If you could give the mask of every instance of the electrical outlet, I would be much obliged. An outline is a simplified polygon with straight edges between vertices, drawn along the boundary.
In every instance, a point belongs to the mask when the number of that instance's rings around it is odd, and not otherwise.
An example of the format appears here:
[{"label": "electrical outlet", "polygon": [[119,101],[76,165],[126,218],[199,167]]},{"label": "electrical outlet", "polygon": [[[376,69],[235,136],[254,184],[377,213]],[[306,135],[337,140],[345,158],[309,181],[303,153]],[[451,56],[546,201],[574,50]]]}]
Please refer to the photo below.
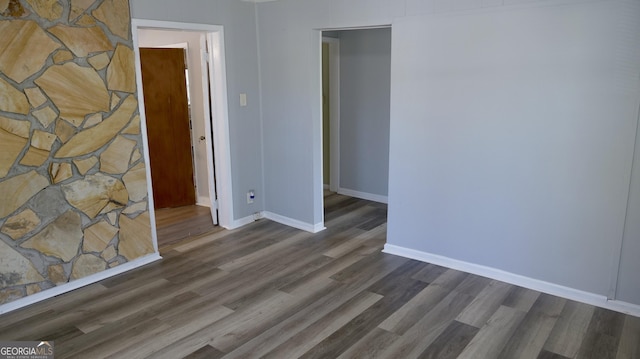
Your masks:
[{"label": "electrical outlet", "polygon": [[247,192],[247,203],[250,204],[254,204],[255,194],[254,190],[251,190]]}]

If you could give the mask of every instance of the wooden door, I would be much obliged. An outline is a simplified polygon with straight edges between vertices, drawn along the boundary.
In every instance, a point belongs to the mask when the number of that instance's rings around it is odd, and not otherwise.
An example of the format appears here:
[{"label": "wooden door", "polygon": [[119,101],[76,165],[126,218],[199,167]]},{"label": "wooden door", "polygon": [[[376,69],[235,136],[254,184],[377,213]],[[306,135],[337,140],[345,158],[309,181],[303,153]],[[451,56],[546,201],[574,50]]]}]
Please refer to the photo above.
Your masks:
[{"label": "wooden door", "polygon": [[192,205],[196,203],[195,195],[189,114],[185,74],[185,57],[183,49],[158,48],[140,48],[141,67],[150,158],[150,162],[155,208],[165,208]]}]

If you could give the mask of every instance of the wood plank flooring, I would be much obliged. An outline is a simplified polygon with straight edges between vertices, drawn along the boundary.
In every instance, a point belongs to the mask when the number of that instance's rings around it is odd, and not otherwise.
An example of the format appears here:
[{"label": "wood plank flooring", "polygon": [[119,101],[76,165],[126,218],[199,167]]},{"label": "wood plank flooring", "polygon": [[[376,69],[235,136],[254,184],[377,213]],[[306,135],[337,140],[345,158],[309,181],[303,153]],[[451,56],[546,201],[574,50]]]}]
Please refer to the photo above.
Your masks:
[{"label": "wood plank flooring", "polygon": [[640,319],[438,266],[381,253],[386,234],[386,205],[330,194],[326,199],[326,231],[309,234],[263,219],[236,231],[219,230],[161,246],[164,260],[0,317],[0,340],[55,340],[56,358],[454,358],[568,358],[627,359],[640,358]]},{"label": "wood plank flooring", "polygon": [[210,208],[202,206],[192,205],[194,206],[186,206],[175,208],[167,208],[156,210],[156,224],[159,247],[164,247],[183,240],[187,238],[193,237],[217,230],[212,220]]}]

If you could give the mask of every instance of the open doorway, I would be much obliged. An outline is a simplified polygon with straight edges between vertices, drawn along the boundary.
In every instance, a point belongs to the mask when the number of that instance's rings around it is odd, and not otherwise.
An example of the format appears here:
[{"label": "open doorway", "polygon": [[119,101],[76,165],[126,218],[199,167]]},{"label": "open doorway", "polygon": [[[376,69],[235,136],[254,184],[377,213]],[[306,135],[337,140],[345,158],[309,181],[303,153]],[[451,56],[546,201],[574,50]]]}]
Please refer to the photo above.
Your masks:
[{"label": "open doorway", "polygon": [[[226,229],[230,224],[232,211],[230,158],[223,34],[222,26],[193,24],[134,19],[133,24],[138,90],[145,101],[140,103],[140,112],[145,150],[145,156],[150,164],[147,168],[149,195],[149,207],[155,227],[153,233],[156,250],[162,226],[177,224],[180,230],[168,229],[172,240],[178,235],[190,235],[201,230],[204,224],[219,224]],[[165,51],[180,51],[183,59],[182,79],[176,81],[190,87],[189,93],[185,95],[186,129],[180,151],[189,155],[179,161],[172,156],[165,156],[165,162],[180,162],[189,166],[192,172],[176,167],[176,163],[168,163],[167,170],[183,172],[183,181],[187,182],[184,192],[189,192],[193,199],[186,199],[190,203],[164,202],[158,206],[154,206],[154,188],[167,185],[153,176],[154,166],[150,143],[155,118],[147,118],[148,111],[145,106],[158,106],[144,96],[148,90],[154,97],[153,89],[144,90],[141,52],[144,47]],[[171,126],[157,137],[163,142],[172,142],[177,131]],[[164,209],[154,210],[160,207],[175,207],[173,203],[178,203],[177,213],[163,214]],[[168,77],[161,69],[159,78]],[[180,194],[179,200],[189,196]],[[160,54],[157,58],[168,56]],[[178,106],[173,101],[171,106]],[[171,114],[171,119],[177,118]]]}]

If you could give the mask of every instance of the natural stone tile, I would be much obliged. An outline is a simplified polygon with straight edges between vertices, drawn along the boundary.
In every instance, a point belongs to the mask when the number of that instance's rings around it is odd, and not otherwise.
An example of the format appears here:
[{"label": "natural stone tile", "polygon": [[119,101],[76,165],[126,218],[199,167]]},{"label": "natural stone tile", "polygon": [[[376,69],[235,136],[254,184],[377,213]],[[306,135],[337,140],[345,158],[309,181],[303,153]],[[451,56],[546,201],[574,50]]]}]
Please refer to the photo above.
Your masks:
[{"label": "natural stone tile", "polygon": [[128,214],[126,215],[142,212],[147,210],[147,203],[145,200],[144,202],[136,203],[130,206],[129,206],[122,211],[123,214]]},{"label": "natural stone tile", "polygon": [[83,254],[78,257],[75,261],[72,268],[71,279],[74,280],[82,278],[93,274],[98,273],[107,269],[107,263],[101,258],[97,256],[90,254]]},{"label": "natural stone tile", "polygon": [[140,116],[136,115],[128,126],[124,129],[122,133],[125,134],[137,135],[140,134]]},{"label": "natural stone tile", "polygon": [[120,229],[118,249],[120,254],[130,261],[143,256],[154,252],[151,235],[150,219],[149,212],[138,215],[135,219],[131,219],[125,215],[120,215],[119,221]]},{"label": "natural stone tile", "polygon": [[33,111],[32,113],[37,120],[41,123],[43,127],[47,128],[53,121],[55,121],[58,116],[56,112],[49,106],[46,107],[38,110]]},{"label": "natural stone tile", "polygon": [[7,10],[8,7],[10,2],[9,0],[0,0],[0,13],[2,13]]},{"label": "natural stone tile", "polygon": [[34,171],[31,171],[24,174],[19,175],[0,182],[0,198],[2,199],[0,202],[0,218],[5,217],[13,212],[20,207],[36,194],[49,185],[49,181],[43,176]]},{"label": "natural stone tile", "polygon": [[77,132],[75,128],[70,124],[68,122],[61,119],[56,120],[55,132],[58,137],[62,142],[63,143],[65,143],[74,136]]},{"label": "natural stone tile", "polygon": [[137,109],[137,101],[133,96],[129,96],[123,102],[119,108],[110,116],[94,127],[84,130],[80,132],[72,138],[59,149],[55,155],[56,158],[73,157],[81,156],[95,151],[106,144],[113,139],[116,135],[130,120],[134,111]]},{"label": "natural stone tile", "polygon": [[41,287],[37,284],[30,284],[32,285],[27,285],[26,288],[27,295],[32,295],[42,291]]},{"label": "natural stone tile", "polygon": [[35,87],[31,87],[33,88],[28,88],[24,90],[27,97],[32,107],[36,108],[44,104],[47,100],[47,99],[39,88]]},{"label": "natural stone tile", "polygon": [[79,214],[70,210],[59,217],[37,234],[25,242],[20,247],[34,249],[46,255],[59,258],[66,262],[70,261],[77,255],[79,247],[83,237],[82,228],[82,221]]},{"label": "natural stone tile", "polygon": [[0,116],[0,129],[12,134],[28,139],[30,137],[30,133],[31,123],[28,121],[16,120]]},{"label": "natural stone tile", "polygon": [[131,164],[135,163],[136,162],[142,157],[140,151],[137,149],[135,149],[131,158]]},{"label": "natural stone tile", "polygon": [[107,77],[108,89],[114,91],[120,91],[130,93],[135,93],[136,89],[136,82],[134,58],[133,50],[127,46],[122,44],[118,44],[112,58],[107,70]]},{"label": "natural stone tile", "polygon": [[123,177],[123,180],[128,191],[131,200],[137,202],[143,200],[147,195],[147,186],[146,171],[145,167],[143,163],[139,163],[139,164],[130,169]]},{"label": "natural stone tile", "polygon": [[28,139],[9,133],[2,129],[0,129],[0,178],[4,178],[10,170],[18,157],[28,142]]},{"label": "natural stone tile", "polygon": [[95,1],[96,0],[71,0],[71,6],[69,19],[70,21],[74,20],[83,14]]},{"label": "natural stone tile", "polygon": [[71,60],[75,57],[73,55],[70,51],[66,50],[58,50],[53,56],[54,63],[57,64],[61,64]]},{"label": "natural stone tile", "polygon": [[98,159],[94,156],[93,156],[86,159],[77,160],[73,160],[73,162],[76,166],[81,175],[84,175],[98,163]]},{"label": "natural stone tile", "polygon": [[101,122],[102,122],[103,119],[102,114],[98,113],[95,114],[91,115],[90,115],[85,122],[83,126],[84,129],[94,126]]},{"label": "natural stone tile", "polygon": [[68,282],[68,278],[67,277],[63,266],[59,264],[55,265],[52,265],[48,267],[48,279],[52,282],[57,285],[63,284]]},{"label": "natural stone tile", "polygon": [[118,215],[115,211],[107,214],[107,218],[112,225],[116,225],[117,215]]},{"label": "natural stone tile", "polygon": [[21,298],[25,296],[22,290],[20,289],[14,288],[10,288],[12,289],[6,289],[0,290],[0,304],[5,304],[16,300]]},{"label": "natural stone tile", "polygon": [[31,142],[31,146],[39,149],[44,150],[50,151],[54,143],[57,138],[57,136],[53,134],[39,130],[35,130],[32,136]]},{"label": "natural stone tile", "polygon": [[105,250],[111,241],[118,232],[117,228],[111,225],[104,220],[103,220],[85,229],[85,237],[83,243],[83,252],[101,252]]},{"label": "natural stone tile", "polygon": [[114,211],[122,208],[122,205],[121,205],[117,203],[111,202],[107,204],[100,213],[101,214],[107,214]]},{"label": "natural stone tile", "polygon": [[129,21],[130,17],[129,5],[128,0],[105,0],[99,7],[92,12],[92,15],[107,26],[113,34],[123,39],[128,40],[129,38],[129,29],[130,25]]},{"label": "natural stone tile", "polygon": [[27,166],[38,167],[44,164],[49,157],[50,153],[49,151],[38,149],[34,147],[30,147],[26,154],[23,157],[20,162],[21,165]]},{"label": "natural stone tile", "polygon": [[95,18],[85,14],[86,15],[82,15],[75,23],[76,25],[85,26],[91,26],[96,25],[97,22],[96,22]]},{"label": "natural stone tile", "polygon": [[104,52],[97,55],[93,56],[89,58],[88,59],[89,64],[97,70],[101,70],[105,68],[109,63],[110,59],[107,53],[105,52]]},{"label": "natural stone tile", "polygon": [[[27,78],[38,72],[44,65],[46,60],[53,51],[60,47],[58,43],[48,36],[46,32],[40,28],[36,22],[28,20],[11,20],[0,22],[0,62],[0,71],[16,82],[21,83]],[[15,60],[20,58],[20,62]]]},{"label": "natural stone tile", "polygon": [[21,17],[25,17],[30,15],[30,11],[21,4],[19,0],[9,0],[8,5],[4,11],[0,15],[7,17],[17,18]]},{"label": "natural stone tile", "polygon": [[128,202],[128,194],[127,190],[122,182],[115,178],[107,176],[101,173],[87,176],[83,179],[61,186],[66,199],[71,205],[84,213],[91,218],[95,218],[109,203],[113,203],[116,207],[124,207]]},{"label": "natural stone tile", "polygon": [[73,27],[65,25],[57,25],[47,30],[52,34],[62,41],[77,57],[86,57],[89,53],[108,51],[114,48],[113,46],[101,28],[97,26],[89,27]]},{"label": "natural stone tile", "polygon": [[22,239],[25,235],[34,230],[41,224],[39,217],[30,209],[28,209],[16,215],[9,218],[2,227],[0,231],[15,240]]},{"label": "natural stone tile", "polygon": [[8,287],[35,283],[44,281],[44,279],[30,261],[13,248],[2,241],[0,241],[0,287]]},{"label": "natural stone tile", "polygon": [[73,172],[72,167],[70,163],[51,163],[49,167],[49,172],[52,184],[57,184],[66,180],[73,176]]},{"label": "natural stone tile", "polygon": [[102,79],[94,69],[85,67],[81,67],[73,62],[70,62],[63,65],[55,65],[48,68],[41,77],[34,81],[40,86],[57,107],[60,112],[60,116],[66,120],[71,122],[77,127],[83,122],[86,115],[101,111],[109,111],[109,95]]},{"label": "natural stone tile", "polygon": [[1,78],[0,79],[0,111],[16,113],[27,115],[30,109],[29,103],[25,94],[11,85],[11,84]]},{"label": "natural stone tile", "polygon": [[63,8],[61,4],[59,4],[57,0],[25,0],[37,14],[37,15],[50,21],[53,21],[59,19],[63,12]]},{"label": "natural stone tile", "polygon": [[113,93],[112,92],[111,99],[111,109],[112,109],[116,108],[120,101],[120,99],[117,94]]},{"label": "natural stone tile", "polygon": [[108,247],[102,252],[101,257],[107,261],[110,261],[117,256],[117,252],[114,246],[112,245]]},{"label": "natural stone tile", "polygon": [[117,136],[116,138],[100,156],[100,171],[111,174],[121,174],[127,171],[131,154],[136,144],[136,141],[124,138],[123,136]]},{"label": "natural stone tile", "polygon": [[109,263],[109,268],[113,268],[121,264],[119,262],[115,261],[116,262]]}]

